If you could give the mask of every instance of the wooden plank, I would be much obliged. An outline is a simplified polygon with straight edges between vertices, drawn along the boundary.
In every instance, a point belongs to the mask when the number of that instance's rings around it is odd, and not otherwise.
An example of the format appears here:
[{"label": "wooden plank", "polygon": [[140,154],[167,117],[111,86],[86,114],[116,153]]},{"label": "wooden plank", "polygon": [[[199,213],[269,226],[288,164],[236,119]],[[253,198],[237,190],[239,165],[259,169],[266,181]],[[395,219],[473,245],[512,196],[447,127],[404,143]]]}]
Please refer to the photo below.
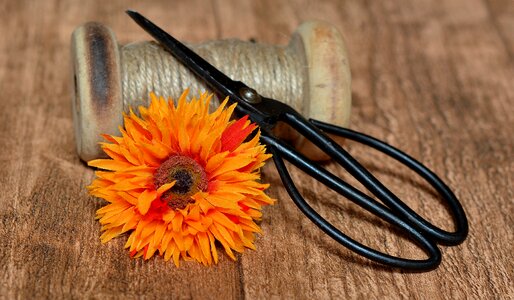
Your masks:
[{"label": "wooden plank", "polygon": [[[0,92],[0,187],[0,296],[7,298],[103,297],[122,298],[155,297],[240,299],[285,298],[510,298],[514,297],[514,233],[513,173],[514,77],[511,22],[514,12],[510,1],[349,1],[181,1],[126,4],[122,1],[52,1],[1,1],[0,9],[10,15],[0,19]],[[180,269],[158,257],[147,262],[130,259],[123,247],[124,237],[102,246],[99,240],[99,226],[93,214],[103,203],[88,196],[84,188],[93,178],[92,172],[75,155],[71,116],[69,66],[69,36],[75,26],[92,19],[110,25],[123,43],[148,38],[122,12],[129,7],[142,11],[157,22],[173,24],[177,37],[194,43],[207,39],[237,37],[271,43],[287,43],[290,34],[302,20],[320,19],[332,22],[342,31],[348,44],[353,80],[353,98],[352,127],[383,139],[404,149],[430,166],[453,188],[465,207],[470,223],[470,236],[461,246],[442,247],[443,262],[437,270],[426,273],[405,273],[384,268],[359,257],[327,238],[298,211],[283,188],[272,164],[265,166],[265,180],[273,184],[269,194],[279,199],[275,206],[266,208],[261,225],[265,234],[257,238],[257,251],[247,251],[235,263],[222,254],[220,264],[209,269],[194,263],[183,263]],[[364,243],[396,255],[422,258],[424,253],[395,230],[296,170],[291,173],[314,207],[343,230]],[[347,143],[349,150],[417,211],[445,229],[453,228],[447,212],[426,184],[393,161],[352,143]],[[329,164],[330,168],[352,183],[358,184],[336,166]]]},{"label": "wooden plank", "polygon": [[488,9],[489,15],[492,25],[496,28],[497,32],[505,47],[505,49],[509,54],[511,61],[514,60],[514,6],[511,1],[505,0],[489,0],[484,3]]}]

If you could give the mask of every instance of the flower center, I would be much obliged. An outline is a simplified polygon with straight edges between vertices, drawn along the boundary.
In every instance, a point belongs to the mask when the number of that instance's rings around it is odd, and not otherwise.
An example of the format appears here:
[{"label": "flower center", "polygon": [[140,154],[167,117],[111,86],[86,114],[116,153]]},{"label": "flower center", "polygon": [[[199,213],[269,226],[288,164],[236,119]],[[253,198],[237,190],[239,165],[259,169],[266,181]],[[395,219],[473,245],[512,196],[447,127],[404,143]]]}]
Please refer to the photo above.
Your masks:
[{"label": "flower center", "polygon": [[169,182],[175,181],[175,185],[162,195],[161,199],[167,202],[169,207],[176,210],[185,208],[189,203],[193,203],[195,201],[190,197],[200,191],[205,191],[207,187],[207,177],[203,168],[193,159],[187,156],[175,155],[177,156],[172,156],[159,166],[154,176],[154,183],[157,188]]}]

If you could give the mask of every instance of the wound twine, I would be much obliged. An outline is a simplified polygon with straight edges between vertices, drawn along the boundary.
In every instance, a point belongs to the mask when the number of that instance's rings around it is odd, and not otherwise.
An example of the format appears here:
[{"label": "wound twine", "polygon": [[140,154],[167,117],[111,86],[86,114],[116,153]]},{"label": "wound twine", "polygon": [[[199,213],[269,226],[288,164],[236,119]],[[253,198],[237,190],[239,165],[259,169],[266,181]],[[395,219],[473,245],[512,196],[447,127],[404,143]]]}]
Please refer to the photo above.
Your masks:
[{"label": "wound twine", "polygon": [[[293,107],[298,111],[305,113],[303,99],[307,92],[307,65],[305,57],[298,55],[293,47],[281,47],[237,40],[212,41],[196,45],[189,45],[194,51],[232,79],[241,81],[255,89],[263,96],[279,100]],[[120,50],[123,103],[126,112],[130,106],[134,108],[140,105],[148,105],[150,91],[165,98],[172,97],[175,101],[186,88],[190,88],[190,96],[197,96],[201,92],[209,90],[206,84],[193,74],[159,45],[154,42],[140,42],[122,46]],[[210,108],[212,112],[219,104],[219,100],[215,96]]]}]

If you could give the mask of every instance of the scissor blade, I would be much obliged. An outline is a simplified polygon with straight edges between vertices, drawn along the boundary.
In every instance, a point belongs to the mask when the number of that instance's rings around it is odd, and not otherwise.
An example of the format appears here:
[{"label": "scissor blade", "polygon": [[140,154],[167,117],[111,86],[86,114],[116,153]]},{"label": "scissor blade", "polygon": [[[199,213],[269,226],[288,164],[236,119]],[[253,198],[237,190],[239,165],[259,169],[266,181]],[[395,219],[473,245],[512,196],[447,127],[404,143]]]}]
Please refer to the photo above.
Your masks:
[{"label": "scissor blade", "polygon": [[167,50],[183,64],[213,87],[214,90],[224,96],[229,96],[231,100],[239,102],[243,101],[239,97],[238,93],[240,89],[247,86],[242,83],[231,79],[176,39],[140,14],[138,12],[127,10],[126,13],[141,27],[153,37]]}]

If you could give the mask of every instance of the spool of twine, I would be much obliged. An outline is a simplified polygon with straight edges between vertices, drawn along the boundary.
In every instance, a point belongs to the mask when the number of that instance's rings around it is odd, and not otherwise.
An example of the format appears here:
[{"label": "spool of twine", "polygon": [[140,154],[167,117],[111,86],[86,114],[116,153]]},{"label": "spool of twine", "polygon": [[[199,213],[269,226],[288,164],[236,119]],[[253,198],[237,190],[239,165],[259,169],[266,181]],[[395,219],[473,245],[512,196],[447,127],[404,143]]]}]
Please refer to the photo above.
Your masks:
[{"label": "spool of twine", "polygon": [[[103,156],[98,143],[102,141],[100,134],[119,134],[118,126],[122,124],[122,113],[141,105],[148,106],[150,92],[163,97],[177,99],[187,87],[192,97],[210,89],[206,84],[155,42],[140,42],[119,46],[111,30],[105,26],[97,23],[88,23],[75,30],[72,36],[72,54],[75,90],[73,103],[75,134],[79,156],[85,161]],[[195,52],[232,79],[242,81],[266,97],[276,99],[290,105],[305,116],[347,127],[350,110],[350,75],[344,43],[337,30],[329,24],[321,22],[308,22],[301,25],[293,35],[289,44],[283,47],[233,39],[187,45]],[[325,157],[287,127],[279,127],[275,134],[292,142],[298,149],[311,158],[319,160]],[[215,96],[211,104],[211,111],[220,103]]]},{"label": "spool of twine", "polygon": [[[278,99],[292,106],[299,111],[304,111],[303,102],[305,92],[308,66],[304,58],[295,56],[291,48],[272,46],[232,39],[233,40],[213,41],[198,45],[189,45],[195,52],[233,79],[248,83],[257,88],[260,94],[269,98]],[[160,46],[153,42],[141,42],[131,44],[121,47],[120,58],[124,63],[121,68],[123,102],[125,110],[129,106],[148,105],[149,93],[154,91],[157,95],[170,96],[175,99],[188,87],[192,96],[209,89],[208,85],[199,79]],[[219,100],[215,96],[216,101],[211,104],[211,110],[219,105]]]}]

